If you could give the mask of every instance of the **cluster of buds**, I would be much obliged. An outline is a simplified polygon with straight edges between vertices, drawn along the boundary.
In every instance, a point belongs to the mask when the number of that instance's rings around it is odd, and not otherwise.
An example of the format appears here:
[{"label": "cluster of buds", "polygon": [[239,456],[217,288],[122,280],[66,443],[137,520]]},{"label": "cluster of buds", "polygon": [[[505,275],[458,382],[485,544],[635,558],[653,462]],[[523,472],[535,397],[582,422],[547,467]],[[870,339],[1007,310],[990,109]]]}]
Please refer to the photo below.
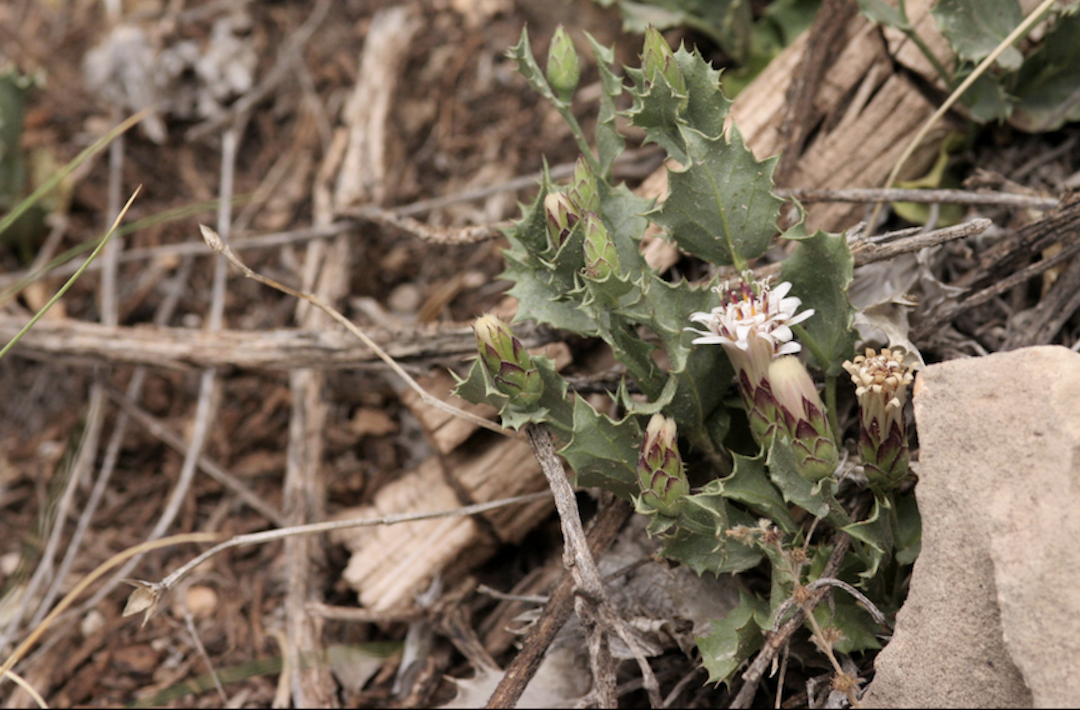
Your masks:
[{"label": "cluster of buds", "polygon": [[564,243],[576,224],[589,213],[598,213],[600,209],[600,199],[596,178],[584,157],[579,156],[567,190],[563,192],[551,192],[545,196],[544,205],[548,233],[552,244],[557,248]]},{"label": "cluster of buds", "polygon": [[496,388],[510,398],[510,404],[517,409],[529,410],[535,407],[543,392],[543,383],[539,370],[534,366],[528,353],[518,339],[514,337],[510,327],[494,315],[488,314],[478,319],[473,326],[481,359]]},{"label": "cluster of buds", "polygon": [[640,450],[637,471],[642,494],[638,500],[645,509],[657,511],[671,517],[676,517],[685,503],[684,498],[689,492],[689,486],[678,449],[676,425],[675,421],[660,414],[654,414],[646,428],[645,437]]},{"label": "cluster of buds", "polygon": [[804,477],[816,481],[832,474],[837,464],[837,451],[825,414],[825,408],[807,371],[797,358],[787,357],[800,351],[801,347],[793,338],[791,326],[802,322],[814,314],[812,308],[796,314],[802,300],[787,296],[792,284],[785,282],[773,288],[746,278],[732,288],[727,283],[717,288],[722,304],[708,312],[695,312],[690,317],[691,321],[705,326],[705,330],[686,328],[698,334],[693,344],[720,344],[736,369],[740,393],[747,411],[752,433],[758,442],[767,448],[778,435],[790,438]]},{"label": "cluster of buds", "polygon": [[884,492],[897,488],[908,471],[908,449],[904,408],[907,398],[907,390],[913,379],[912,369],[904,364],[906,353],[902,348],[884,349],[879,354],[868,348],[865,354],[843,364],[856,386],[856,394],[860,408],[860,428],[859,445],[865,472],[872,488]]}]

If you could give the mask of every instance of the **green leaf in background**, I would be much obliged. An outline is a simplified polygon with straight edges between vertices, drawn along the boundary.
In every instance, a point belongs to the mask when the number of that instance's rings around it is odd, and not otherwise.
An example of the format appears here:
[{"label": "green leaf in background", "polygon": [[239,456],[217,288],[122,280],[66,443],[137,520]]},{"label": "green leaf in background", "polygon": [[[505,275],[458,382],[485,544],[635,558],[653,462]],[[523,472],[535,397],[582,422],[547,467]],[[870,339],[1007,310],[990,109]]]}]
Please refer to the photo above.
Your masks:
[{"label": "green leaf in background", "polygon": [[[874,649],[879,649],[883,646],[876,635],[886,631],[872,619],[869,613],[858,605],[845,591],[837,589],[833,594],[834,602],[830,604],[819,604],[814,611],[814,618],[822,628],[830,626],[837,628],[843,637],[834,644],[834,651],[841,654],[849,654]],[[808,621],[805,628],[812,629]]]},{"label": "green leaf in background", "polygon": [[1055,131],[1068,122],[1080,120],[1080,22],[1080,5],[1073,4],[1050,27],[1042,42],[1027,58],[1017,77],[1012,91],[1016,102],[1010,123],[1021,130],[1032,132]]},{"label": "green leaf in background", "polygon": [[593,36],[586,31],[585,35],[596,59],[602,87],[597,118],[596,135],[596,142],[601,179],[607,179],[614,161],[623,151],[626,142],[616,128],[615,121],[617,112],[615,101],[623,92],[622,80],[612,72],[611,67],[615,64],[614,49],[599,44]]},{"label": "green leaf in background", "polygon": [[894,7],[884,0],[858,0],[860,12],[866,17],[873,22],[900,29],[912,30],[912,26],[907,17],[904,0],[900,0],[898,7]]},{"label": "green leaf in background", "polygon": [[775,157],[759,162],[746,147],[738,130],[733,125],[729,140],[724,137],[710,138],[692,129],[683,129],[690,164],[682,168],[669,170],[669,196],[663,204],[647,216],[667,230],[679,247],[704,260],[717,265],[733,265],[740,269],[744,268],[748,260],[763,255],[776,231],[775,225],[782,201],[772,193],[772,177],[777,161]]},{"label": "green leaf in background", "polygon": [[729,476],[721,480],[724,494],[727,498],[741,502],[748,506],[754,511],[770,519],[781,527],[788,535],[793,533],[799,528],[791,516],[781,494],[769,479],[765,466],[764,455],[751,458],[734,454],[734,472]]},{"label": "green leaf in background", "polygon": [[[998,78],[984,73],[966,90],[960,100],[968,109],[972,118],[981,123],[1009,119],[1014,110],[1013,99],[1008,93]],[[969,64],[964,70],[956,72],[956,81],[962,81],[967,78],[975,66]]]},{"label": "green leaf in background", "polygon": [[908,565],[913,563],[921,550],[921,538],[922,534],[921,517],[913,490],[901,495],[894,496],[894,501],[897,523],[895,561],[901,565]]},{"label": "green leaf in background", "polygon": [[869,516],[863,521],[842,528],[854,539],[862,543],[858,548],[860,556],[866,564],[866,569],[859,575],[865,579],[873,578],[877,574],[879,567],[891,558],[894,543],[891,517],[893,512],[887,501],[875,499],[874,505]]},{"label": "green leaf in background", "polygon": [[623,16],[623,31],[643,34],[650,25],[662,30],[674,27],[690,27],[710,37],[737,63],[745,62],[749,54],[748,38],[750,34],[752,19],[750,4],[744,0],[652,0],[646,3],[629,0],[619,0],[619,6]]},{"label": "green leaf in background", "polygon": [[761,647],[764,637],[761,630],[768,627],[769,608],[766,603],[754,596],[740,591],[740,603],[721,620],[710,620],[711,632],[708,636],[696,636],[695,640],[700,651],[702,663],[709,674],[709,683],[725,682],[729,687],[734,672]]},{"label": "green leaf in background", "polygon": [[[810,355],[811,363],[831,376],[842,372],[842,362],[853,357],[857,334],[851,327],[855,311],[847,296],[847,289],[853,275],[853,260],[844,235],[832,235],[819,231],[811,237],[797,240],[798,245],[792,254],[782,263],[780,280],[791,282],[792,286],[789,296],[801,298],[801,309],[813,308],[816,314],[796,328],[796,333]],[[808,336],[810,342],[803,338],[800,329]]]},{"label": "green leaf in background", "polygon": [[[940,0],[930,9],[941,32],[947,38],[961,60],[974,63],[978,63],[996,49],[1001,42],[1024,20],[1018,0]],[[1015,71],[1020,68],[1024,60],[1023,55],[1014,47],[1008,47],[995,62],[1006,71]]]},{"label": "green leaf in background", "polygon": [[[779,489],[785,500],[802,508],[815,517],[824,518],[829,514],[829,504],[820,492],[815,492],[815,486],[800,475],[794,454],[790,445],[781,437],[777,437],[769,451],[766,463],[771,480]],[[825,485],[830,485],[826,480]]]},{"label": "green leaf in background", "polygon": [[567,461],[576,474],[576,485],[583,487],[599,486],[624,498],[639,492],[637,477],[637,458],[642,436],[640,427],[634,417],[628,416],[618,422],[603,414],[599,413],[582,397],[574,397],[572,439],[559,452]]}]

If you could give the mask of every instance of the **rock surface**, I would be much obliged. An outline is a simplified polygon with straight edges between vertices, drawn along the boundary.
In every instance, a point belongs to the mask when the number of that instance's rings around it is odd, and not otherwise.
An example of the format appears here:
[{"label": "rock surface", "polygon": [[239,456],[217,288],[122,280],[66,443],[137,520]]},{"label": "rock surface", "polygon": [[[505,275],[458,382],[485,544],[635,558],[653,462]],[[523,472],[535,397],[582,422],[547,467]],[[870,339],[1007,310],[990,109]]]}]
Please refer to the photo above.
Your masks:
[{"label": "rock surface", "polygon": [[876,659],[876,675],[863,702],[869,707],[1078,707],[1080,700],[1080,569],[1080,447],[1080,356],[1063,347],[1046,346],[933,365],[919,373],[913,400],[920,441],[920,479],[916,491],[923,522],[923,548],[915,564],[909,596],[898,616],[893,640]]}]

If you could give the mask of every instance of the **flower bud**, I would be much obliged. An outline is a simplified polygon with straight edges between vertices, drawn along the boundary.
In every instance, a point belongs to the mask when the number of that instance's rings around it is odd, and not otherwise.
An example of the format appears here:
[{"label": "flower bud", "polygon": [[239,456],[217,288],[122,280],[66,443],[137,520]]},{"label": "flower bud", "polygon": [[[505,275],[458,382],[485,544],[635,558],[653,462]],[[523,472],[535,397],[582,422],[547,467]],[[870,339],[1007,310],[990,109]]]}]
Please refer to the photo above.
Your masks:
[{"label": "flower bud", "polygon": [[603,280],[613,273],[618,274],[619,270],[619,260],[615,245],[611,239],[601,219],[594,213],[588,213],[585,217],[584,225],[585,233],[584,249],[586,266],[585,271],[587,277],[596,280]]},{"label": "flower bud", "polygon": [[675,421],[655,413],[646,428],[645,438],[641,446],[638,463],[638,475],[642,493],[640,500],[646,508],[658,511],[672,517],[676,516],[685,503],[683,497],[689,494],[689,485],[684,471],[677,445]]},{"label": "flower bud", "polygon": [[654,27],[650,26],[646,31],[642,57],[642,66],[646,80],[654,84],[658,79],[658,75],[662,75],[674,92],[679,95],[686,95],[686,84],[669,45],[660,32]]},{"label": "flower bud", "polygon": [[554,33],[549,48],[546,73],[547,79],[558,98],[565,102],[570,101],[572,95],[580,80],[580,65],[577,53],[572,40],[560,24]]},{"label": "flower bud", "polygon": [[480,356],[497,389],[510,398],[510,403],[521,410],[534,408],[543,391],[543,384],[539,371],[533,365],[530,357],[519,340],[514,337],[509,326],[493,315],[487,313],[473,324]]},{"label": "flower bud", "polygon": [[562,192],[552,192],[545,195],[544,204],[548,233],[552,243],[557,248],[563,244],[580,218],[580,214],[575,207],[567,194]]},{"label": "flower bud", "polygon": [[575,164],[568,191],[571,202],[578,213],[583,214],[587,212],[600,212],[600,198],[596,178],[584,156],[579,156]]},{"label": "flower bud", "polygon": [[768,377],[772,393],[785,420],[799,469],[804,478],[815,482],[832,475],[838,464],[838,454],[825,413],[825,409],[811,377],[799,360],[793,356],[783,356],[770,363]]},{"label": "flower bud", "polygon": [[913,380],[911,369],[904,364],[906,353],[902,348],[885,349],[879,354],[868,348],[865,355],[842,364],[852,377],[860,407],[860,433],[859,444],[865,473],[873,490],[885,492],[896,488],[908,472],[908,449],[904,408],[907,397],[907,389]]}]

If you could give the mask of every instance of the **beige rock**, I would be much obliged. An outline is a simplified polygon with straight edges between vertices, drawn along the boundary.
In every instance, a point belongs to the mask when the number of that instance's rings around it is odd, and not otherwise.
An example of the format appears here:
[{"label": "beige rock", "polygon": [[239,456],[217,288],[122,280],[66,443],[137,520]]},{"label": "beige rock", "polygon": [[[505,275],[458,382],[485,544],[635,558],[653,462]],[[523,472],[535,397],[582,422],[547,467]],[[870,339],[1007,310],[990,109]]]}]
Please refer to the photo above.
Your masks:
[{"label": "beige rock", "polygon": [[920,440],[920,479],[916,492],[923,521],[923,550],[914,567],[909,598],[898,615],[894,638],[876,660],[877,672],[865,698],[866,707],[1077,707],[1080,698],[1080,546],[1080,520],[1074,512],[1080,508],[1080,356],[1061,346],[1031,348],[929,366],[919,374],[913,399]]}]

